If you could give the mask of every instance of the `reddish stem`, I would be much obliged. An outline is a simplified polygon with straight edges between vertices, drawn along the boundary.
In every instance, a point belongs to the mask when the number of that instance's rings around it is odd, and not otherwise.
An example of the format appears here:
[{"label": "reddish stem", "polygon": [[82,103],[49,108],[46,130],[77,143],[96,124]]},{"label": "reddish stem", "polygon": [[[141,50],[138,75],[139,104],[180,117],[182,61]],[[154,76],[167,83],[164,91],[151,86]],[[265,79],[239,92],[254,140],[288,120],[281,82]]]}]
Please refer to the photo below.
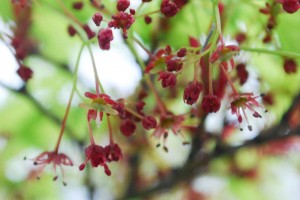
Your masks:
[{"label": "reddish stem", "polygon": [[238,94],[238,93],[230,77],[229,76],[228,72],[226,70],[223,65],[224,64],[220,64],[221,68],[225,75],[228,82],[229,82],[230,86],[231,87],[234,94]]},{"label": "reddish stem", "polygon": [[95,143],[92,131],[91,125],[89,119],[88,121],[88,126],[89,132],[90,142],[93,146]]},{"label": "reddish stem", "polygon": [[114,144],[113,137],[113,133],[111,124],[109,115],[107,115],[107,119],[109,131],[109,136],[110,144]]}]

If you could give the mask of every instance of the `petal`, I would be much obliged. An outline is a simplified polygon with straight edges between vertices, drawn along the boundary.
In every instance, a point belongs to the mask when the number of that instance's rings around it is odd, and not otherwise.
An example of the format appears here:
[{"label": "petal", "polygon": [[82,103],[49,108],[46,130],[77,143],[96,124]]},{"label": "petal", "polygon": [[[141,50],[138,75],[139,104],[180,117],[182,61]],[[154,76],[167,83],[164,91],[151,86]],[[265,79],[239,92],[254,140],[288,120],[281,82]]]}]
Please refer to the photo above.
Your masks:
[{"label": "petal", "polygon": [[85,92],[85,96],[91,99],[93,99],[98,98],[97,94],[94,94],[89,92]]}]

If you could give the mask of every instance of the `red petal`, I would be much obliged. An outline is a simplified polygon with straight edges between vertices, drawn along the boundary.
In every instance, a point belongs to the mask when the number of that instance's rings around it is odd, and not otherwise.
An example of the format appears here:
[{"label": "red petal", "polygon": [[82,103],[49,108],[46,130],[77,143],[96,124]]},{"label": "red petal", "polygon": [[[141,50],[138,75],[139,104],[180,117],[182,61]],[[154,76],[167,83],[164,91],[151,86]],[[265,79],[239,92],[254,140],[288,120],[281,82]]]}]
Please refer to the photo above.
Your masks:
[{"label": "red petal", "polygon": [[94,94],[89,92],[85,92],[85,96],[91,99],[93,99],[98,98],[97,94]]}]

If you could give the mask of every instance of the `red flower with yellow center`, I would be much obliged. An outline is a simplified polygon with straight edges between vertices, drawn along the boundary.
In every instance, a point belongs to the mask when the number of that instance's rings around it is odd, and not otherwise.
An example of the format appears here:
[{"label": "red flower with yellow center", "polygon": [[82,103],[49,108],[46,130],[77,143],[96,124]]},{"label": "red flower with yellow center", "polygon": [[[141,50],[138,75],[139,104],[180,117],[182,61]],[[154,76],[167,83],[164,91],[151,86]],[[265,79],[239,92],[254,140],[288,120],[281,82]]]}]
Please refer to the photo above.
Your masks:
[{"label": "red flower with yellow center", "polygon": [[250,110],[255,118],[259,118],[263,117],[254,109],[256,108],[263,107],[256,99],[263,96],[263,95],[258,96],[254,96],[254,94],[252,93],[244,93],[240,94],[237,94],[233,95],[233,99],[230,106],[231,112],[236,115],[239,123],[242,123],[243,119],[243,116],[246,120],[248,125],[248,128],[251,132],[252,128],[252,127],[249,123],[246,113],[246,109]]},{"label": "red flower with yellow center", "polygon": [[[51,162],[53,166],[54,176],[53,180],[55,180],[58,178],[56,170],[57,167],[59,167],[61,171],[62,177],[64,176],[64,171],[63,173],[62,165],[69,166],[73,166],[73,162],[72,161],[68,156],[63,153],[58,153],[55,151],[45,151],[39,155],[34,159],[33,160],[33,164],[35,165],[39,165],[41,166],[35,174],[37,175],[37,178],[40,178],[39,177],[46,165],[51,164]],[[67,183],[63,182],[64,185],[67,185],[65,184]]]},{"label": "red flower with yellow center", "polygon": [[78,106],[88,109],[88,113],[87,117],[89,122],[91,119],[95,120],[98,125],[100,125],[100,121],[101,123],[103,117],[103,113],[105,113],[109,115],[117,115],[118,113],[119,112],[112,107],[117,104],[115,101],[110,98],[111,97],[105,94],[94,94],[86,91],[85,96],[88,98],[92,100],[93,101],[82,103]]}]

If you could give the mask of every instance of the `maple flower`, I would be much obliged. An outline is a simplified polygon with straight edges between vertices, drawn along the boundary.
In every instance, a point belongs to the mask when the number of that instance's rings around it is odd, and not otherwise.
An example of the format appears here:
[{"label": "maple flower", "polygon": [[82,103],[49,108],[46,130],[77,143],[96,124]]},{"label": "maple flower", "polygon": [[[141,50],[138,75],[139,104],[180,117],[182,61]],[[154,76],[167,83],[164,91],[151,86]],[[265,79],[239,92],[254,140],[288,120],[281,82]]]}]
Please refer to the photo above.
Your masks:
[{"label": "maple flower", "polygon": [[89,160],[93,168],[94,167],[102,166],[104,167],[104,171],[109,177],[111,174],[111,172],[106,163],[109,160],[107,160],[105,151],[103,147],[99,145],[93,144],[92,144],[86,148],[85,151],[86,158],[84,162],[79,166],[79,170],[82,171],[85,167]]},{"label": "maple flower", "polygon": [[158,81],[162,80],[161,81],[161,84],[163,88],[168,88],[166,87],[172,88],[176,85],[177,81],[176,76],[174,73],[168,72],[160,72],[159,75]]},{"label": "maple flower", "polygon": [[86,91],[85,96],[93,101],[90,102],[82,103],[78,106],[89,109],[88,110],[88,116],[87,114],[88,121],[93,120],[91,119],[95,120],[99,127],[103,117],[103,113],[105,113],[109,115],[117,115],[118,113],[119,112],[112,107],[117,104],[115,101],[110,98],[111,97],[105,94],[94,94]]},{"label": "maple flower", "polygon": [[[248,125],[248,128],[251,132],[252,128],[252,127],[249,123],[246,113],[246,109],[250,110],[255,118],[259,118],[263,117],[256,111],[255,112],[255,108],[262,107],[256,99],[263,96],[263,95],[258,96],[254,96],[254,94],[252,93],[244,93],[240,94],[236,94],[232,96],[233,99],[230,105],[231,112],[237,116],[237,119],[239,123],[242,123],[243,119],[243,116],[246,120]],[[264,111],[267,112],[267,111],[268,110]]]},{"label": "maple flower", "polygon": [[175,16],[178,13],[179,9],[177,5],[173,1],[167,0],[163,0],[161,4],[160,10],[163,15],[164,13],[164,16],[168,18],[171,17]]},{"label": "maple flower", "polygon": [[184,92],[183,99],[185,104],[191,105],[197,102],[198,99],[201,91],[202,91],[203,87],[201,83],[199,82],[191,82],[185,87]]},{"label": "maple flower", "polygon": [[132,120],[128,119],[124,119],[126,120],[122,120],[122,122],[120,126],[120,130],[123,135],[127,137],[130,137],[134,132],[136,128],[136,127],[135,123]]},{"label": "maple flower", "polygon": [[[156,137],[157,138],[161,138],[163,135],[163,149],[167,152],[168,152],[168,148],[165,145],[166,140],[168,136],[168,131],[171,130],[176,136],[179,132],[180,135],[180,131],[183,127],[183,123],[185,119],[183,115],[175,115],[171,113],[170,113],[165,116],[161,116],[159,124],[156,127],[156,128],[152,134],[152,136]],[[156,146],[158,147],[161,145],[159,144]]]},{"label": "maple flower", "polygon": [[132,14],[121,11],[114,15],[113,14],[112,19],[113,20],[109,21],[108,26],[110,27],[114,27],[116,29],[122,29],[123,31],[123,36],[126,40],[127,36],[127,31],[135,21],[135,19]]},{"label": "maple flower", "polygon": [[111,143],[109,145],[105,146],[105,148],[104,149],[107,161],[108,162],[115,161],[119,161],[122,157],[122,152],[119,146],[117,145],[119,144]]},{"label": "maple flower", "polygon": [[[60,169],[63,177],[63,172],[62,165],[69,166],[73,166],[73,163],[69,157],[63,153],[58,153],[55,151],[45,151],[39,155],[34,159],[32,160],[34,161],[33,164],[36,165],[41,165],[40,169],[38,171],[38,177],[36,178],[39,178],[39,175],[43,170],[45,166],[52,163],[55,176],[54,176],[53,180],[56,180],[58,177],[56,173],[56,170],[57,166],[61,168]],[[67,185],[65,184],[67,183],[63,182],[64,185]]]},{"label": "maple flower", "polygon": [[221,104],[220,98],[218,96],[209,94],[208,95],[204,95],[204,96],[201,103],[201,107],[205,113],[217,113],[215,112],[219,111]]},{"label": "maple flower", "polygon": [[114,38],[112,30],[109,28],[104,28],[106,29],[101,29],[98,33],[98,41],[99,45],[102,50],[109,50],[110,48],[110,43]]}]

